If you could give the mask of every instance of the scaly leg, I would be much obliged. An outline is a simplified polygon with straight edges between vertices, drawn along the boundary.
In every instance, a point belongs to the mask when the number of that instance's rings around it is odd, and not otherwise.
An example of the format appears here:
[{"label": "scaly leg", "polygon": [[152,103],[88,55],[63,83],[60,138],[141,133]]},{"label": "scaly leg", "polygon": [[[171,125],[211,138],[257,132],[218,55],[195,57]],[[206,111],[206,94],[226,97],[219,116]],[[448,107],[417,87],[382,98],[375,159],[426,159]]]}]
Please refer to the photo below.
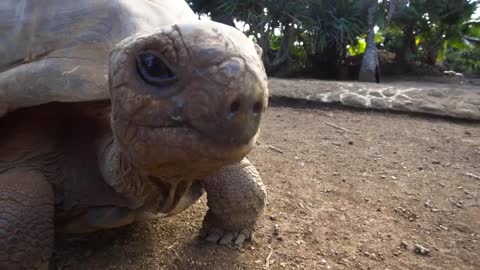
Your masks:
[{"label": "scaly leg", "polygon": [[266,202],[266,190],[256,169],[246,158],[239,163],[227,166],[218,171],[213,175],[205,179],[205,187],[207,194],[208,205],[209,209],[204,220],[201,235],[207,242],[213,242],[221,244],[229,244],[231,243],[240,244],[247,240],[251,239],[255,225],[265,206]]},{"label": "scaly leg", "polygon": [[29,171],[7,171],[0,174],[0,269],[16,270],[19,269],[48,269],[48,262],[52,254],[54,241],[54,196],[52,188],[43,175],[37,172]]}]

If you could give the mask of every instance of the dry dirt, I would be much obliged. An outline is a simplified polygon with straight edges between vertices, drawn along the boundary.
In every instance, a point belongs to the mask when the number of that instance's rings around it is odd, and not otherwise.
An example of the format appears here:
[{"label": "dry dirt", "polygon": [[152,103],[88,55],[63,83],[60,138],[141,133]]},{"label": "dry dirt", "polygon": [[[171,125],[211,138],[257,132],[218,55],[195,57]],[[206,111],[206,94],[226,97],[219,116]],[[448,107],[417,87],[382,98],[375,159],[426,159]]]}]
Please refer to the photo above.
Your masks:
[{"label": "dry dirt", "polygon": [[[480,175],[480,125],[476,123],[422,116],[349,110],[303,104],[277,104],[272,106],[264,119],[259,146],[248,156],[260,172],[268,189],[269,201],[266,211],[260,221],[254,242],[242,247],[219,247],[203,243],[196,238],[206,207],[204,199],[185,212],[173,218],[134,225],[115,230],[58,240],[54,261],[58,269],[383,269],[480,269],[480,179],[474,177]],[[419,254],[414,251],[417,244],[429,250],[428,254]]]}]

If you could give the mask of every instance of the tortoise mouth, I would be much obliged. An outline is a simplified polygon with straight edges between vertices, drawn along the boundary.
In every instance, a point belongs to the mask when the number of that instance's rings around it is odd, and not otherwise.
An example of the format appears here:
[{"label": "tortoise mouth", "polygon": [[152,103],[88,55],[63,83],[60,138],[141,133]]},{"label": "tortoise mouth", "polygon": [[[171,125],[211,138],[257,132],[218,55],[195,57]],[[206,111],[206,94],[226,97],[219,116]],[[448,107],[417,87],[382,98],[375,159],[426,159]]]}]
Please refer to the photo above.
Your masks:
[{"label": "tortoise mouth", "polygon": [[[162,126],[137,126],[140,128],[151,129],[152,132],[163,134],[169,133],[170,134],[174,134],[176,139],[182,141],[184,140],[190,143],[189,145],[195,144],[204,155],[200,155],[202,159],[206,159],[214,161],[219,161],[227,162],[231,160],[240,161],[253,147],[256,141],[257,135],[253,136],[248,143],[244,144],[230,143],[225,143],[225,140],[221,141],[217,140],[191,125],[187,123],[183,123],[179,124]],[[196,151],[192,151],[193,155]]]},{"label": "tortoise mouth", "polygon": [[249,142],[245,144],[227,144],[218,141],[186,122],[178,123],[173,123],[161,126],[153,125],[138,124],[121,121],[126,125],[114,126],[116,139],[119,143],[123,152],[128,156],[131,162],[146,170],[151,171],[152,175],[161,175],[163,169],[174,170],[181,170],[193,177],[195,173],[202,174],[220,167],[238,162],[244,158],[253,148],[257,139],[257,135],[253,136]]}]

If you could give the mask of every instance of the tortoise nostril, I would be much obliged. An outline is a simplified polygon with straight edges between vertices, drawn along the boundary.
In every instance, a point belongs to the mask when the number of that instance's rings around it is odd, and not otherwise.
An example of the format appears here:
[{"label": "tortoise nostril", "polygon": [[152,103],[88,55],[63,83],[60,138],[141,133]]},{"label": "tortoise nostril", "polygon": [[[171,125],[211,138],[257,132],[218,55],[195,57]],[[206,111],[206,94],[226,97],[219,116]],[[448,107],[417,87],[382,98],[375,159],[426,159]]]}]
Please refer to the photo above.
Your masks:
[{"label": "tortoise nostril", "polygon": [[240,107],[240,101],[238,100],[234,101],[230,106],[230,116],[233,116],[239,111]]},{"label": "tortoise nostril", "polygon": [[262,110],[263,106],[261,102],[256,102],[253,107],[253,112],[256,114],[260,114]]}]

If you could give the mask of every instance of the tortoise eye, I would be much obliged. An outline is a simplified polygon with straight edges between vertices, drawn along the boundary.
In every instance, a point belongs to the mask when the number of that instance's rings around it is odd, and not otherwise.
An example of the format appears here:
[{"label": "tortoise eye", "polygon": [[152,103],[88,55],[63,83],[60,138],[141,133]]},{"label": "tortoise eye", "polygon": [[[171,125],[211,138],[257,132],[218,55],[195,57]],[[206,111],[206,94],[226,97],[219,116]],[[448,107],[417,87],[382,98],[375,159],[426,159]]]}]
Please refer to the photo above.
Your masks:
[{"label": "tortoise eye", "polygon": [[172,84],[176,81],[176,77],[172,70],[170,69],[160,57],[153,53],[149,52],[145,52],[137,55],[137,63],[136,63],[139,74],[145,82],[155,86],[164,86]]}]

